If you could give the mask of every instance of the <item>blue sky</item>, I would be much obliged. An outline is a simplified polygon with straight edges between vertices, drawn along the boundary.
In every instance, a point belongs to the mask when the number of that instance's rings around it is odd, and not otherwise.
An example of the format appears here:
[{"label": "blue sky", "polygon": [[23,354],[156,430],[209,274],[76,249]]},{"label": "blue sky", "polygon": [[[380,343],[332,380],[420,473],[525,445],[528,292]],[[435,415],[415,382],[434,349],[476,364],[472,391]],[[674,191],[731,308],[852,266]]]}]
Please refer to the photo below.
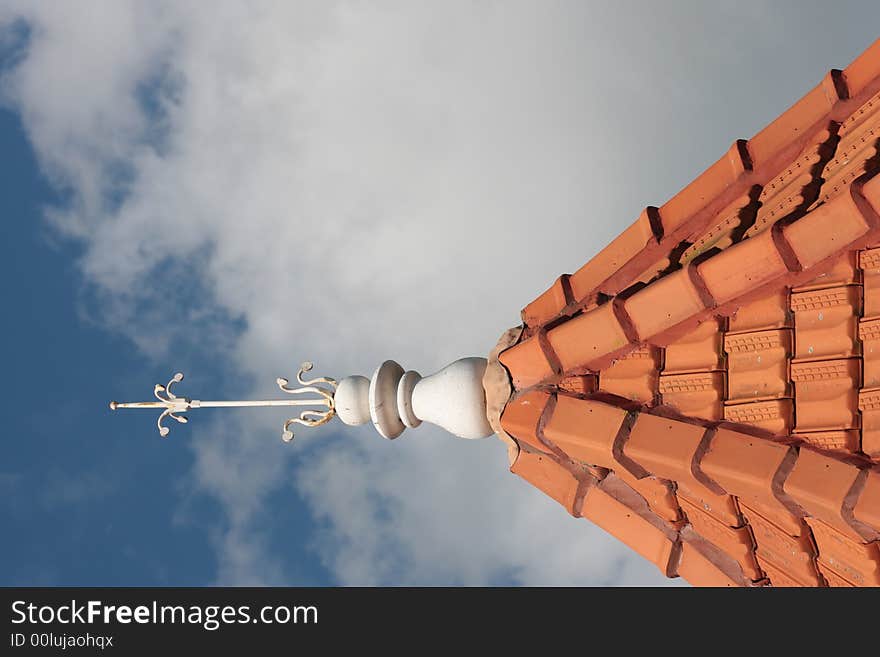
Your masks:
[{"label": "blue sky", "polygon": [[425,426],[385,442],[368,427],[303,429],[292,446],[280,442],[281,412],[195,412],[162,441],[151,412],[110,413],[107,401],[148,399],[153,386],[182,369],[181,394],[199,399],[272,395],[276,376],[292,378],[300,361],[314,359],[318,375],[368,374],[387,357],[428,375],[459,356],[486,355],[523,306],[563,271],[574,271],[650,203],[661,203],[723,153],[734,139],[753,134],[821,79],[827,68],[844,66],[879,36],[880,10],[873,2],[666,3],[533,3],[471,4],[245,3],[187,4],[159,1],[80,4],[7,2],[0,10],[0,149],[3,255],[4,453],[0,460],[1,584],[41,585],[363,584],[664,584],[659,572],[584,520],[578,520],[507,472],[506,451],[499,440],[462,441]]}]

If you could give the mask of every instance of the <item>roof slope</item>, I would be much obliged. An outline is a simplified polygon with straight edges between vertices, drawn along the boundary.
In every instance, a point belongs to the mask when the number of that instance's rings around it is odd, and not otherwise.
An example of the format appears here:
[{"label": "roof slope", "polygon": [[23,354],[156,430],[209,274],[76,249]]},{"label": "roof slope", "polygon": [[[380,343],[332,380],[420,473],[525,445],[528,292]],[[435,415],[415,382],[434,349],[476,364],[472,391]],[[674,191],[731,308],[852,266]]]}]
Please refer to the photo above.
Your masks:
[{"label": "roof slope", "polygon": [[518,343],[499,354],[514,386],[500,423],[518,446],[511,470],[563,504],[570,513],[599,524],[672,577],[681,576],[696,585],[880,586],[880,186],[880,45],[879,40],[843,71],[831,71],[812,91],[750,140],[738,140],[718,161],[663,206],[646,208],[634,224],[573,275],[564,275],[522,311],[524,329]]}]

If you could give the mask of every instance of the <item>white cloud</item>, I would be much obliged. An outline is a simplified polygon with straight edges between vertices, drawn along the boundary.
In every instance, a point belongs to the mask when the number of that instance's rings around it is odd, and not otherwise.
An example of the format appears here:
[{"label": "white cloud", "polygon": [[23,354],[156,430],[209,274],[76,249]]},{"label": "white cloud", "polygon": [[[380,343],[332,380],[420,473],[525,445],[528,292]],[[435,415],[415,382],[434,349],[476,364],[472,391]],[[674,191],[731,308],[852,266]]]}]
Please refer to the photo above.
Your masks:
[{"label": "white cloud", "polygon": [[[682,119],[725,113],[743,92],[716,88],[710,98],[698,90],[753,60],[725,32],[732,22],[744,30],[765,24],[766,11],[714,12],[697,6],[604,8],[575,2],[550,7],[543,3],[198,3],[118,1],[76,5],[24,3],[0,13],[0,21],[22,17],[33,27],[27,55],[4,79],[4,98],[19,111],[47,175],[70,195],[70,205],[49,211],[55,226],[87,245],[81,269],[104,303],[105,320],[171,366],[175,353],[168,340],[157,344],[144,337],[162,321],[175,336],[197,322],[208,345],[267,391],[275,376],[288,376],[307,355],[323,374],[366,373],[387,357],[426,374],[463,355],[486,355],[502,331],[518,321],[518,309],[563,271],[573,271],[638,214],[640,207],[668,196],[768,114],[743,102],[736,127],[710,121],[682,127]],[[576,520],[506,471],[506,453],[499,442],[465,443],[424,427],[388,445],[369,430],[318,429],[318,439],[287,448],[270,443],[279,429],[273,421],[229,414],[213,425],[200,416],[191,426],[195,453],[193,488],[222,502],[229,525],[217,534],[218,581],[279,583],[291,572],[270,539],[272,515],[259,512],[269,496],[291,482],[319,523],[313,539],[333,576],[341,583],[487,583],[507,577],[526,584],[664,583],[659,572],[584,520]],[[655,21],[699,25],[705,52],[693,58],[675,35],[655,36]],[[161,279],[163,268],[185,266],[209,301],[189,309],[186,281]],[[217,312],[246,322],[239,336],[214,319]],[[777,49],[779,34],[763,29],[758,46]]]}]

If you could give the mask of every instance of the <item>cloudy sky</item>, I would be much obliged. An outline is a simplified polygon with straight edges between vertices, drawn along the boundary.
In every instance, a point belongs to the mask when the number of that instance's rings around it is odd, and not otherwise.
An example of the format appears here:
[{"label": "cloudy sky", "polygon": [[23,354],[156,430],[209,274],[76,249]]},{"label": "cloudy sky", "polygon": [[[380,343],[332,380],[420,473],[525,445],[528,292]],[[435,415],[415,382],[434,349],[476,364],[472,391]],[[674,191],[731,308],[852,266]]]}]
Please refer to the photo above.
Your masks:
[{"label": "cloudy sky", "polygon": [[195,399],[264,395],[308,358],[320,375],[368,374],[387,357],[427,375],[462,355],[486,355],[504,329],[517,323],[519,310],[560,273],[574,271],[650,204],[661,204],[721,154],[735,138],[751,136],[821,79],[827,69],[844,66],[879,36],[880,4],[865,2],[257,2],[1,2],[0,7],[0,201],[2,240],[4,446],[0,465],[1,583],[126,585],[278,584],[653,585],[668,583],[654,568],[584,520],[576,520],[507,471],[506,449],[499,440],[461,441],[425,425],[386,442],[369,427],[303,429],[291,446],[280,442],[281,413],[198,411],[162,441],[150,412],[110,413],[109,399],[141,400],[179,369],[188,374],[179,391]]}]

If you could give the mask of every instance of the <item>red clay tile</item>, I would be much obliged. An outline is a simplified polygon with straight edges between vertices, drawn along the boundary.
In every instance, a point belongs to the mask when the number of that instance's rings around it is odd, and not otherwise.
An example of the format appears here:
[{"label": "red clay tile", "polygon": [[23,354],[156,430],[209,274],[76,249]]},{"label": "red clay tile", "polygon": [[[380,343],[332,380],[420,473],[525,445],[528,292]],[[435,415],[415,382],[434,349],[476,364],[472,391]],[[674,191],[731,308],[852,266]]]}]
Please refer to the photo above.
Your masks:
[{"label": "red clay tile", "polygon": [[738,509],[732,496],[716,494],[697,479],[692,468],[695,455],[702,442],[705,431],[702,427],[645,413],[640,413],[623,448],[623,453],[653,475],[678,483],[678,498],[687,498],[717,518],[735,527],[740,524]]},{"label": "red clay tile", "polygon": [[759,167],[783,150],[815,130],[818,123],[826,118],[839,98],[833,73],[828,73],[822,82],[751,139],[748,145],[750,154],[755,167]]},{"label": "red clay tile", "polygon": [[699,469],[728,493],[734,495],[747,504],[755,504],[776,508],[780,513],[789,512],[789,508],[781,501],[785,497],[782,487],[782,483],[795,458],[794,449],[768,440],[751,436],[720,427],[711,439],[708,449],[699,462]]},{"label": "red clay tile", "polygon": [[797,438],[812,446],[822,450],[831,451],[838,451],[855,452],[859,451],[860,440],[859,438],[860,432],[857,430],[840,430],[838,431],[831,431],[804,433],[798,433]]},{"label": "red clay tile", "polygon": [[532,391],[516,397],[508,402],[501,415],[501,422],[502,428],[519,442],[523,442],[543,452],[548,452],[549,448],[540,441],[537,434],[537,426],[550,397],[548,393],[540,391]]},{"label": "red clay tile", "polygon": [[784,492],[790,496],[811,516],[822,521],[856,540],[861,540],[861,536],[844,518],[844,504],[860,472],[858,468],[833,458],[805,449],[801,449],[795,465],[783,485]]},{"label": "red clay tile", "polygon": [[[880,268],[873,269],[864,271],[863,284],[863,313],[866,320],[880,318]],[[870,252],[875,252],[878,257],[878,263],[880,263],[880,249],[872,249]],[[869,252],[862,252],[863,256]]]},{"label": "red clay tile", "polygon": [[877,94],[852,114],[841,126],[839,133],[841,138],[833,158],[828,163],[822,173],[824,183],[821,188],[819,200],[825,202],[844,192],[851,183],[867,171],[877,169],[876,159],[880,142],[880,94]]},{"label": "red clay tile", "polygon": [[723,409],[724,419],[730,422],[745,424],[768,431],[777,436],[785,436],[789,434],[793,426],[793,399],[776,399],[744,403],[736,403],[726,402]]},{"label": "red clay tile", "polygon": [[724,249],[734,243],[734,234],[739,232],[740,227],[751,221],[754,216],[756,203],[753,202],[751,196],[747,194],[738,198],[719,213],[711,226],[698,237],[692,240],[692,244],[683,252],[679,260],[680,264],[687,264],[700,255],[713,248]]},{"label": "red clay tile", "polygon": [[838,575],[828,567],[821,563],[817,563],[817,566],[827,583],[829,587],[842,588],[853,588],[857,586],[844,578]]},{"label": "red clay tile", "polygon": [[864,487],[857,501],[854,506],[853,513],[855,519],[871,527],[880,533],[880,471],[875,470],[869,473]]},{"label": "red clay tile", "polygon": [[659,279],[636,293],[624,302],[624,307],[640,337],[646,339],[656,335],[690,318],[706,308],[698,290],[691,279],[688,268],[683,268]]},{"label": "red clay tile", "polygon": [[723,361],[722,344],[723,336],[717,320],[711,319],[702,323],[695,329],[665,347],[665,356],[664,373],[675,373],[704,372],[723,369]]},{"label": "red clay tile", "polygon": [[866,50],[862,53],[844,70],[843,75],[847,85],[850,95],[853,96],[861,92],[880,76],[880,40],[877,40]]},{"label": "red clay tile", "polygon": [[543,429],[543,436],[572,458],[587,464],[613,469],[621,467],[613,453],[614,444],[628,413],[614,406],[593,400],[586,400],[560,395],[552,412]]},{"label": "red clay tile", "polygon": [[805,269],[812,267],[833,256],[869,233],[873,219],[869,214],[862,201],[855,199],[853,191],[836,197],[810,212],[800,219],[783,228],[783,236],[801,264]]},{"label": "red clay tile", "polygon": [[537,336],[533,336],[504,351],[499,356],[499,361],[507,368],[516,389],[523,389],[537,384],[554,375],[554,370],[545,355]]},{"label": "red clay tile", "polygon": [[745,233],[748,238],[765,230],[773,224],[797,211],[804,209],[817,197],[819,185],[819,176],[826,160],[833,151],[835,138],[828,126],[825,126],[812,137],[807,145],[795,159],[780,173],[764,185],[759,198],[761,205],[758,210],[755,222]]},{"label": "red clay tile", "polygon": [[746,161],[743,142],[735,142],[724,156],[723,156],[660,208],[660,215],[664,234],[670,234],[687,222],[694,214],[709,204],[735,183],[750,168]]},{"label": "red clay tile", "polygon": [[[653,209],[645,209],[635,222],[569,278],[573,297],[579,302],[589,297],[602,288],[605,281],[625,269],[629,263],[642,254],[648,245],[656,244],[657,240],[652,222]],[[647,262],[636,266],[638,270],[631,273],[637,274],[649,264]],[[614,294],[619,291],[615,289],[608,293]]]},{"label": "red clay tile", "polygon": [[724,303],[751,292],[787,274],[789,270],[773,239],[772,231],[766,231],[732,246],[698,265],[698,271],[710,293],[717,303]]},{"label": "red clay tile", "polygon": [[568,320],[549,330],[547,336],[549,342],[565,372],[588,367],[600,359],[628,345],[629,340],[614,312],[611,301]]},{"label": "red clay tile", "polygon": [[572,515],[579,515],[578,503],[579,481],[569,470],[558,462],[553,457],[521,449],[510,470],[559,503]]},{"label": "red clay tile", "polygon": [[796,423],[795,432],[810,432],[858,428],[858,392],[860,372],[860,360],[856,359],[848,359],[805,362],[791,362],[791,376],[795,389],[795,411]]},{"label": "red clay tile", "polygon": [[695,586],[706,587],[738,587],[747,585],[740,573],[739,577],[733,576],[718,566],[693,543],[685,541],[682,545],[681,559],[678,568],[678,574],[686,581]]},{"label": "red clay tile", "polygon": [[857,251],[846,251],[836,259],[832,268],[820,274],[813,279],[792,289],[792,292],[800,292],[860,283],[860,278],[857,272]]},{"label": "red clay tile", "polygon": [[858,327],[859,337],[862,344],[863,368],[863,386],[867,388],[880,387],[880,318],[861,320]]},{"label": "red clay tile", "polygon": [[871,458],[880,458],[880,388],[872,388],[859,390],[859,408],[861,412],[862,433],[861,450]]},{"label": "red clay tile", "polygon": [[659,348],[648,345],[642,345],[631,351],[600,372],[599,379],[600,390],[646,404],[653,403],[657,394],[661,353]]},{"label": "red clay tile", "polygon": [[561,390],[578,395],[588,395],[594,393],[598,388],[598,377],[595,375],[573,375],[563,377],[556,386]]},{"label": "red clay tile", "polygon": [[798,516],[779,505],[769,506],[764,505],[754,502],[743,502],[740,506],[742,515],[747,516],[750,512],[752,516],[759,516],[766,521],[771,523],[778,529],[792,538],[797,539],[809,534],[809,529],[802,517]]},{"label": "red clay tile", "polygon": [[662,531],[639,515],[633,510],[598,487],[592,487],[588,490],[582,506],[582,516],[600,527],[620,540],[642,556],[651,561],[665,574],[669,574],[670,558],[674,554],[675,543]]},{"label": "red clay tile", "polygon": [[795,319],[795,357],[802,359],[820,359],[843,358],[859,354],[858,333],[858,316],[860,312],[861,296],[861,286],[850,285],[825,289],[794,293],[791,294],[791,306]]},{"label": "red clay tile", "polygon": [[770,585],[774,587],[787,587],[785,588],[812,586],[812,584],[808,584],[800,581],[781,569],[775,566],[770,562],[759,555],[757,560],[761,568],[766,574],[770,581]]},{"label": "red clay tile", "polygon": [[678,374],[661,375],[659,385],[663,405],[669,405],[683,415],[709,420],[720,420],[723,414],[724,378],[724,372],[708,372],[704,373]]},{"label": "red clay tile", "polygon": [[792,350],[792,337],[790,329],[777,329],[766,331],[724,335],[724,350],[727,354],[728,374],[728,391],[727,396],[728,400],[747,401],[791,396],[789,381],[789,363]]},{"label": "red clay tile", "polygon": [[818,561],[846,579],[860,586],[880,586],[880,543],[875,542],[867,543],[850,539],[826,524],[816,519],[806,519],[811,528],[818,548]]},{"label": "red clay tile", "polygon": [[663,519],[669,522],[675,522],[681,518],[680,508],[671,483],[667,480],[651,476],[644,477],[640,479],[636,478],[623,467],[614,471],[618,477],[642,496],[651,510]]},{"label": "red clay tile", "polygon": [[717,546],[736,560],[741,566],[746,577],[752,580],[758,580],[762,577],[754,557],[754,544],[748,527],[732,528],[717,520],[697,506],[684,499],[680,501],[688,520],[696,532],[711,543]]},{"label": "red clay tile", "polygon": [[764,562],[768,562],[780,570],[797,579],[800,583],[810,586],[820,586],[820,581],[815,562],[816,551],[808,530],[796,538],[783,531],[774,524],[744,505],[741,511],[750,524],[756,545],[756,554]]},{"label": "red clay tile", "polygon": [[521,314],[523,322],[530,327],[541,326],[557,317],[570,301],[570,290],[568,284],[569,275],[565,274],[557,279],[552,286],[524,308]]},{"label": "red clay tile", "polygon": [[[855,202],[861,210],[865,218],[872,226],[876,226],[880,221],[879,213],[880,215],[880,175],[872,173],[861,178],[853,183],[850,188]],[[867,248],[880,246],[876,237],[875,237],[859,248]]]},{"label": "red clay tile", "polygon": [[788,290],[783,288],[764,297],[741,306],[728,321],[728,328],[730,333],[746,332],[778,328],[793,327],[793,322],[788,303]]}]

